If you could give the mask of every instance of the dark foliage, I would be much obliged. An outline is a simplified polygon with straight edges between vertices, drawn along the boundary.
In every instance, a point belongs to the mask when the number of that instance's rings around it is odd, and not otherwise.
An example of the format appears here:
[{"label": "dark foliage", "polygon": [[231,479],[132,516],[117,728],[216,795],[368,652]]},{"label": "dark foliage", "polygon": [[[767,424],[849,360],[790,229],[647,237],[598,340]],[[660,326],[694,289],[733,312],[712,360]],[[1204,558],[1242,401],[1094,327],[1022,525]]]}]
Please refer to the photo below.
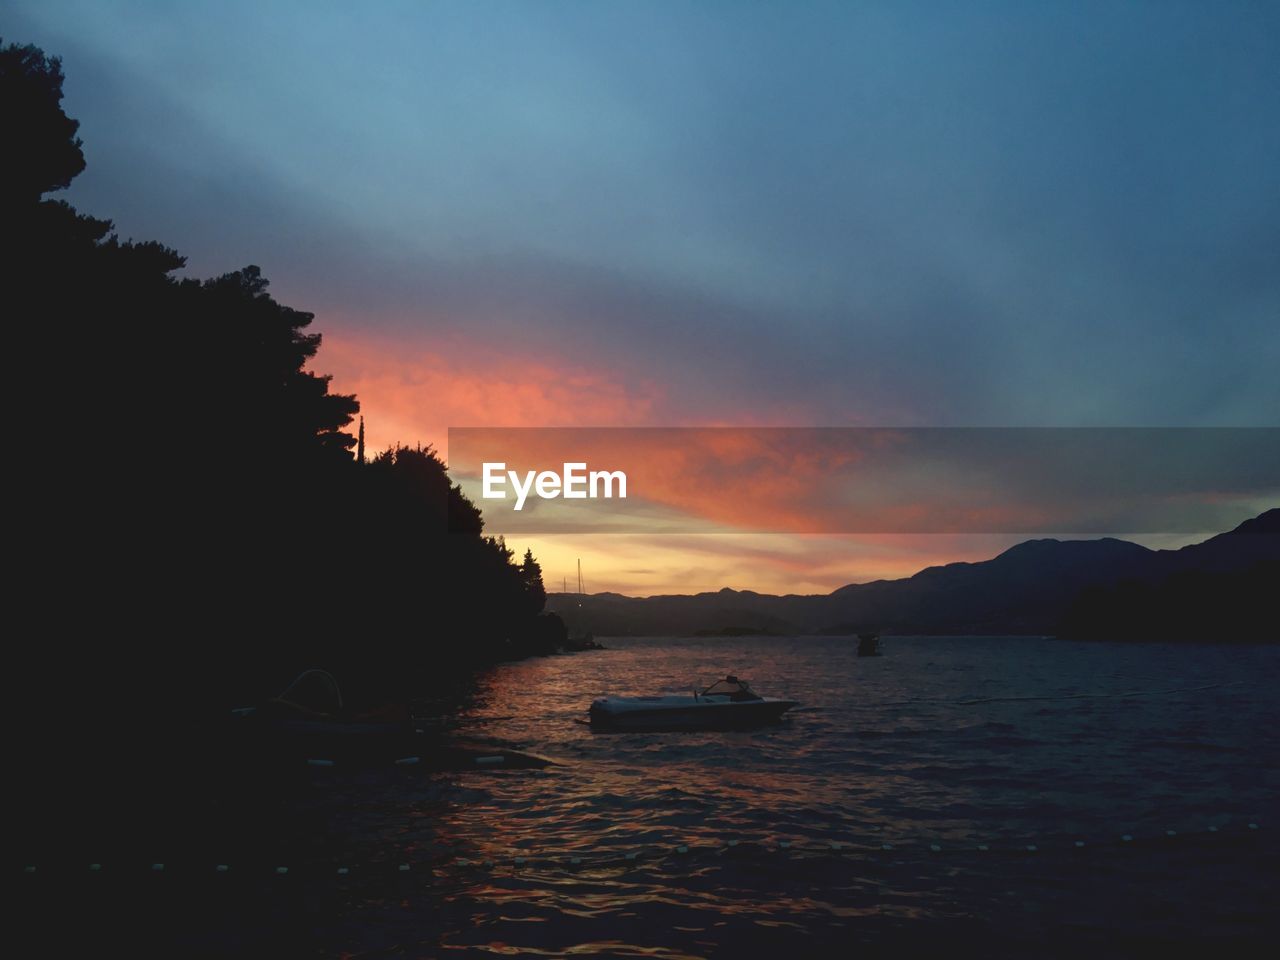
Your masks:
[{"label": "dark foliage", "polygon": [[35,45],[5,45],[0,37],[0,117],[4,118],[5,138],[11,141],[0,153],[0,204],[35,201],[45,192],[64,188],[86,167],[80,141],[75,135],[80,124],[66,116],[61,107],[63,77],[60,58],[47,56]]},{"label": "dark foliage", "polygon": [[92,218],[42,195],[68,185],[84,164],[74,122],[61,111],[61,65],[35,47],[0,49],[0,104],[6,136],[2,175],[3,300],[20,438],[7,546],[13,569],[11,621],[25,626],[9,647],[16,713],[42,732],[19,751],[32,779],[50,778],[48,743],[77,756],[77,776],[126,778],[170,798],[198,784],[198,769],[171,761],[203,750],[234,706],[272,696],[305,667],[323,666],[337,675],[352,707],[430,695],[482,664],[555,648],[555,621],[540,616],[545,597],[536,560],[517,564],[501,540],[484,536],[481,514],[449,479],[444,463],[429,449],[393,448],[365,464],[356,463],[349,426],[360,407],[355,397],[331,392],[329,378],[307,371],[322,343],[309,314],[277,302],[256,265],[204,282],[175,276],[185,260],[164,245],[119,240],[110,221]]}]

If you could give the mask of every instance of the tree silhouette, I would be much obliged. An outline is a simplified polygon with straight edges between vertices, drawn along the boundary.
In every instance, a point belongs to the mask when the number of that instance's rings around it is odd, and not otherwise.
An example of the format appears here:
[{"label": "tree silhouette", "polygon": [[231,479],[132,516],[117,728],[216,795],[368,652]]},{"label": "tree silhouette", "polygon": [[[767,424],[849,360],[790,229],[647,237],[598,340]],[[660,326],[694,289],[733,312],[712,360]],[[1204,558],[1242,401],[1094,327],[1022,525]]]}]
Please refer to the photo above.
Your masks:
[{"label": "tree silhouette", "polygon": [[63,76],[60,57],[46,57],[43,51],[32,45],[4,44],[0,37],[0,114],[4,119],[6,139],[13,138],[0,153],[0,195],[6,204],[37,201],[43,193],[65,188],[85,167],[81,140],[75,136],[80,123],[67,117],[61,108]]},{"label": "tree silhouette", "polygon": [[[505,658],[551,652],[563,637],[563,624],[540,613],[545,595],[532,554],[519,566],[501,539],[485,535],[482,513],[453,482],[435,450],[397,446],[358,466],[347,429],[360,407],[355,396],[331,392],[330,377],[311,371],[322,344],[311,313],[277,302],[256,265],[204,281],[174,276],[185,259],[162,243],[120,241],[109,222],[42,195],[67,185],[84,166],[74,121],[61,112],[61,64],[33,46],[0,49],[0,97],[7,139],[0,153],[0,239],[7,278],[0,295],[5,317],[10,380],[24,416],[21,465],[10,474],[15,509],[6,529],[14,615],[32,625],[29,635],[8,649],[14,715],[41,719],[44,738],[23,738],[14,761],[30,821],[44,823],[62,841],[75,829],[97,834],[190,829],[180,813],[205,796],[207,780],[198,758],[222,750],[229,707],[273,696],[303,669],[320,666],[335,673],[351,706],[384,704],[451,691],[476,669]],[[78,764],[60,764],[46,742],[77,743]],[[117,795],[82,804],[85,783],[118,785]]]},{"label": "tree silhouette", "polygon": [[520,576],[533,613],[540,613],[545,606],[546,598],[546,592],[543,580],[541,566],[534,557],[531,549],[527,549],[520,567]]}]

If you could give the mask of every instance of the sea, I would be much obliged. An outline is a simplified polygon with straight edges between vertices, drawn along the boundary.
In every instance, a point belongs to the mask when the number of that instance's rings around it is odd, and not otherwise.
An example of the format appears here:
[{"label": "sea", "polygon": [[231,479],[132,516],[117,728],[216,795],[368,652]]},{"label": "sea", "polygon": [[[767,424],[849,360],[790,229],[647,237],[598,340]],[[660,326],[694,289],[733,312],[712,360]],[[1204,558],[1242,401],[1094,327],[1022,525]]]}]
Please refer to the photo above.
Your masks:
[{"label": "sea", "polygon": [[[502,664],[482,675],[464,711],[447,721],[450,738],[489,750],[517,750],[553,761],[542,769],[478,768],[430,775],[403,763],[371,768],[308,767],[284,803],[308,836],[282,829],[278,844],[250,863],[210,864],[146,881],[168,898],[155,908],[183,918],[182,951],[189,956],[795,958],[837,956],[1126,956],[1199,944],[1239,955],[1280,946],[1280,696],[1280,646],[1081,642],[1034,637],[886,637],[879,657],[858,657],[849,637],[604,638],[607,649]],[[587,706],[598,695],[681,693],[731,673],[760,692],[801,702],[777,725],[735,732],[601,733],[585,724]]]}]

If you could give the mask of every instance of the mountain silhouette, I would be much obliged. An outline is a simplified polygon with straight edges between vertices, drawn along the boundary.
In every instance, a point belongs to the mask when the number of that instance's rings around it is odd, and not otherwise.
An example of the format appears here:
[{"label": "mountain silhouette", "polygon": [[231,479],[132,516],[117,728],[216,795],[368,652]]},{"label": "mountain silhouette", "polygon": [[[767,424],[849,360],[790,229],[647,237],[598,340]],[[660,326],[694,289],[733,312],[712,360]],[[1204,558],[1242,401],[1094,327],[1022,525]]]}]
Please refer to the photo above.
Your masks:
[{"label": "mountain silhouette", "polygon": [[[905,634],[1058,634],[1073,617],[1079,620],[1077,603],[1089,592],[1133,583],[1153,589],[1179,577],[1184,585],[1221,592],[1225,584],[1187,579],[1216,577],[1243,582],[1280,564],[1280,509],[1271,509],[1230,531],[1176,550],[1155,550],[1120,539],[1074,540],[1038,539],[1019,543],[987,561],[954,563],[927,568],[908,578],[846,585],[826,595],[771,595],[727,589],[693,595],[634,598],[611,593],[582,597],[581,617],[599,635],[682,635],[748,628],[764,633],[851,633],[871,631]],[[547,607],[553,611],[570,598],[553,593]],[[1084,630],[1078,621],[1071,632],[1091,635],[1100,631]]]}]

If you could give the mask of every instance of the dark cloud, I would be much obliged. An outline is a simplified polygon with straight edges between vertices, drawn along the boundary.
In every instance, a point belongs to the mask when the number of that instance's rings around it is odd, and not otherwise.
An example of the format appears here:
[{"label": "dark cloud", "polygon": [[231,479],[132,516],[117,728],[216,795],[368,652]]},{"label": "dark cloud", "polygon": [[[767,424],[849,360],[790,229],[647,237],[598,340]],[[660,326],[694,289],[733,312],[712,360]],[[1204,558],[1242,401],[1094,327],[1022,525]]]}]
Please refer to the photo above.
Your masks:
[{"label": "dark cloud", "polygon": [[65,55],[68,110],[83,121],[89,167],[69,197],[134,236],[160,238],[190,255],[192,272],[208,274],[259,262],[287,301],[321,313],[321,324],[426,338],[461,330],[503,352],[538,347],[664,383],[670,418],[845,424],[1270,424],[1280,406],[1280,98],[1280,7],[1252,4],[933,4],[853,5],[407,4],[359,10],[300,3],[164,8],[145,3],[12,3],[4,35]]}]

